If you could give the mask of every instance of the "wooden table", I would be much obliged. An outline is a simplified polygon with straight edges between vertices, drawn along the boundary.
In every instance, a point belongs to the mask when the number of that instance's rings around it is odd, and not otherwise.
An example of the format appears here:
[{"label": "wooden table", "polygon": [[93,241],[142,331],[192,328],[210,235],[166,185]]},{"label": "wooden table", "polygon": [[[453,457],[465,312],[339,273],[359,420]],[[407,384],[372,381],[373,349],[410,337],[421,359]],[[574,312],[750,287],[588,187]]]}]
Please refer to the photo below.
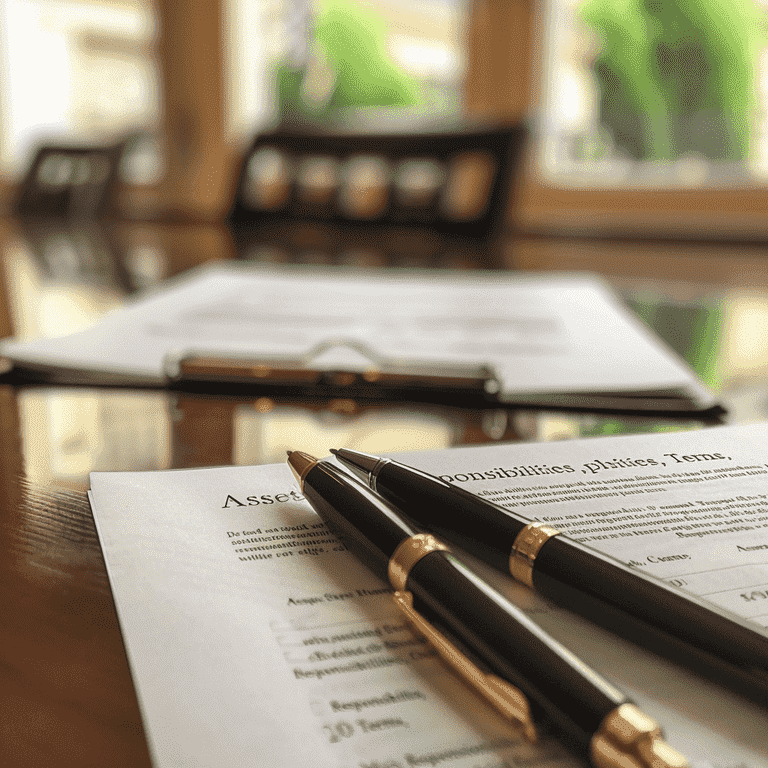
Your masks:
[{"label": "wooden table", "polygon": [[[307,449],[333,435],[335,444],[375,451],[501,441],[566,439],[586,435],[651,430],[663,423],[671,429],[706,426],[697,420],[404,403],[361,403],[346,399],[290,399],[262,391],[244,396],[127,389],[58,387],[20,382],[6,375],[0,382],[0,766],[149,766],[148,752],[103,560],[85,493],[91,470],[157,469],[283,460],[287,429],[302,432]],[[581,269],[602,273],[719,391],[729,409],[728,422],[768,419],[768,261],[763,246],[573,241],[518,237],[504,245],[502,265],[521,270]],[[0,335],[50,333],[52,318],[74,329],[124,301],[129,293],[209,260],[247,257],[256,260],[284,259],[278,248],[236,243],[225,229],[174,225],[128,225],[82,228],[80,234],[39,223],[31,228],[9,220],[0,222]],[[465,269],[484,266],[479,252],[425,253],[409,251],[402,264],[424,259],[429,265]],[[342,257],[348,262],[375,267],[388,263],[386,256],[368,251]],[[335,259],[311,247],[287,257],[315,262]]]}]

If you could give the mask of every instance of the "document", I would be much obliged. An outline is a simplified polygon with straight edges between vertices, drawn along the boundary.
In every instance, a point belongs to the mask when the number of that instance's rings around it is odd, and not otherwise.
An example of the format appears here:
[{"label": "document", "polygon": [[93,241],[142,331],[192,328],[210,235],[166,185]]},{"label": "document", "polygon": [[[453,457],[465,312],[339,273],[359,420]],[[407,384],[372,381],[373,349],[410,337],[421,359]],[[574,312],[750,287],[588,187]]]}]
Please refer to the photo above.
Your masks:
[{"label": "document", "polygon": [[[299,491],[288,468],[283,464],[153,472],[92,473],[90,497],[155,766],[310,765],[349,768],[408,768],[412,766],[584,768],[545,724],[538,744],[532,744],[463,685],[394,609],[389,586],[372,575],[325,527]],[[538,519],[547,519],[576,537],[752,619],[761,633],[768,590],[768,466],[765,462],[768,424],[649,436],[597,438],[550,444],[521,444],[396,455],[398,459],[443,476]],[[498,573],[486,575],[555,637],[622,689],[663,726],[669,743],[688,757],[694,768],[768,768],[768,711],[542,600]]]},{"label": "document", "polygon": [[69,336],[23,342],[6,340],[0,344],[0,353],[18,366],[68,380],[113,380],[124,383],[162,384],[173,361],[187,354],[291,362],[312,368],[361,372],[396,370],[415,380],[456,371],[487,377],[489,395],[518,403],[699,410],[715,407],[714,397],[682,360],[651,333],[598,278],[586,275],[521,275],[505,272],[463,274],[409,270],[379,272],[311,267],[280,268],[230,264],[202,268],[106,317],[91,328]]}]

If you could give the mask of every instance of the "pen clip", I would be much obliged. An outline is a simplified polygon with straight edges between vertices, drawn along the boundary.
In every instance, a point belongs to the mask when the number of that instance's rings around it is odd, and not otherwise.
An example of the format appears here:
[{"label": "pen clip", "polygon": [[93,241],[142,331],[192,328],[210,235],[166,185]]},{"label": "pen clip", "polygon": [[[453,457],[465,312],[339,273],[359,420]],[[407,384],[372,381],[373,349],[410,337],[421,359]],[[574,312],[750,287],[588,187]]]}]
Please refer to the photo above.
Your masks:
[{"label": "pen clip", "polygon": [[412,592],[397,589],[393,595],[395,604],[420,633],[425,636],[441,657],[464,681],[470,685],[505,717],[521,727],[526,738],[533,743],[537,742],[538,738],[532,718],[528,701],[522,692],[498,676],[484,672],[471,661],[443,635],[414,609]]}]

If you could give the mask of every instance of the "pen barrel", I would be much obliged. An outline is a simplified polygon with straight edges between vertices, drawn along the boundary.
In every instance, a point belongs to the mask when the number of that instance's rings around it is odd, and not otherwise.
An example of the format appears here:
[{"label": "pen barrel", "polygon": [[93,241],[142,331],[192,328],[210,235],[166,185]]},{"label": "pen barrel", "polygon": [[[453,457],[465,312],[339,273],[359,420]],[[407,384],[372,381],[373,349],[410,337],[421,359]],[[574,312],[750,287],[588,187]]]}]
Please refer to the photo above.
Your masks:
[{"label": "pen barrel", "polygon": [[386,504],[369,488],[331,464],[319,462],[307,473],[302,486],[304,495],[323,520],[345,545],[383,579],[388,579],[389,559],[403,540],[415,535],[420,530],[411,526]]},{"label": "pen barrel", "polygon": [[543,595],[560,604],[571,605],[584,595],[614,606],[624,612],[677,638],[683,642],[750,671],[768,681],[768,637],[735,615],[730,615],[694,595],[683,592],[659,579],[628,567],[608,556],[565,537],[555,536],[547,541],[537,553],[532,575],[534,587]]},{"label": "pen barrel", "polygon": [[[532,570],[532,582],[537,591],[559,604],[576,611],[614,631],[761,701],[768,686],[768,637],[749,622],[694,595],[683,592],[657,578],[560,534],[547,540],[536,555]],[[516,538],[528,521],[508,510],[441,479],[389,460],[376,471],[376,490],[419,524],[453,542],[502,571],[509,573],[511,551]]]},{"label": "pen barrel", "polygon": [[458,543],[488,563],[502,570],[507,570],[511,545],[519,533],[527,524],[528,520],[518,520],[506,510],[491,504],[480,497],[441,479],[415,469],[390,461],[381,466],[372,482],[377,492],[428,530]]},{"label": "pen barrel", "polygon": [[547,634],[520,610],[449,553],[431,552],[411,568],[406,587],[414,594],[414,607],[426,617],[445,629],[496,674],[522,690],[533,704],[544,710],[554,723],[588,753],[590,741],[608,714],[627,701],[626,697]]}]

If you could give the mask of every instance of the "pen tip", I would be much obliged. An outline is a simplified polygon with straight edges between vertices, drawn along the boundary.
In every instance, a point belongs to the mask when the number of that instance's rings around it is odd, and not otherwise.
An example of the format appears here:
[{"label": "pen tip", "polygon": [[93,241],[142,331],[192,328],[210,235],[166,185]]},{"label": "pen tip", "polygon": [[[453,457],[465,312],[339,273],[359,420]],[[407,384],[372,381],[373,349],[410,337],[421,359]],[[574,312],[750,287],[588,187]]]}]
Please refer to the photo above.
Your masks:
[{"label": "pen tip", "polygon": [[303,486],[304,478],[309,471],[313,467],[318,463],[316,459],[308,454],[300,451],[288,451],[288,464],[303,491]]},{"label": "pen tip", "polygon": [[337,455],[338,453],[338,449],[332,448],[330,449],[329,449],[332,454]]}]

